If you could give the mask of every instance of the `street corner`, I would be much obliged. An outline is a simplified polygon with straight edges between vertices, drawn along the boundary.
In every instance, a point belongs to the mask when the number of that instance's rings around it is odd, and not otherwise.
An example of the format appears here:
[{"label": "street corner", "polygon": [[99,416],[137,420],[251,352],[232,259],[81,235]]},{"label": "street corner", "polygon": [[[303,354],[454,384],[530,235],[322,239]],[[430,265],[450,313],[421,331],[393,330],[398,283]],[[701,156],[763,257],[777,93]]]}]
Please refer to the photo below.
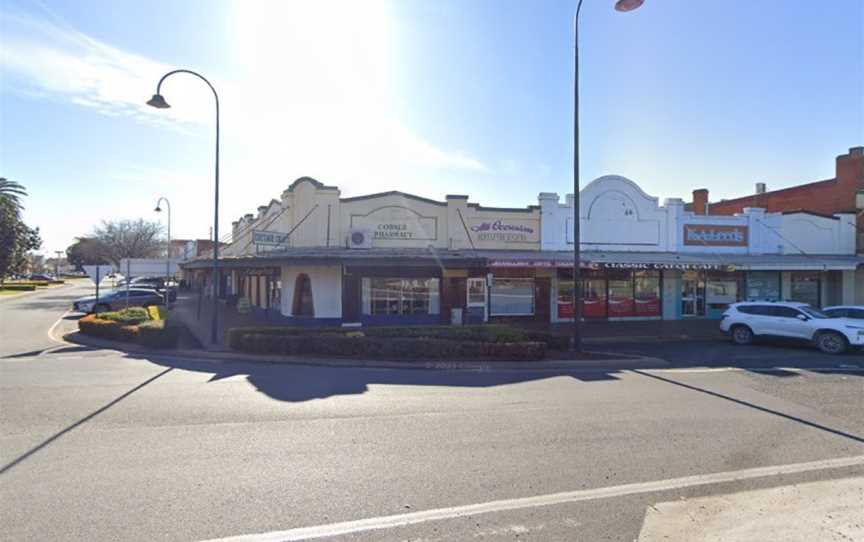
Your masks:
[{"label": "street corner", "polygon": [[864,540],[864,477],[845,478],[795,484],[769,488],[657,503],[648,506],[638,542],[667,542],[671,540],[713,542],[750,542],[760,540],[782,540],[786,542],[839,541]]}]

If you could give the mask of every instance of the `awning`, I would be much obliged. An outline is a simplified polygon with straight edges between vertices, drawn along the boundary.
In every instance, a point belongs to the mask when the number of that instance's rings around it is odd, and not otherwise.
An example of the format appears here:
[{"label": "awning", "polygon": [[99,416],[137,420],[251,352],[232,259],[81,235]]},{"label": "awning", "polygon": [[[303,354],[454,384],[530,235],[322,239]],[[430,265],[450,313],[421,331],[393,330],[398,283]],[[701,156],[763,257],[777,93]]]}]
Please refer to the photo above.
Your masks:
[{"label": "awning", "polygon": [[[469,267],[514,268],[573,268],[573,253],[568,251],[512,251],[490,250],[391,249],[301,248],[248,256],[219,258],[220,267],[231,269],[280,265],[334,265],[462,268]],[[768,255],[696,253],[583,251],[581,255],[582,267],[589,269],[638,269],[723,270],[727,271],[744,270],[808,271],[853,270],[864,264],[864,258],[852,255],[820,255],[798,254]],[[208,269],[212,267],[212,259],[199,259],[180,264],[185,269]]]},{"label": "awning", "polygon": [[[800,254],[766,255],[698,253],[620,252],[598,251],[583,251],[580,258],[582,267],[593,269],[670,269],[693,270],[854,270],[860,265],[864,265],[864,258],[852,255],[810,255]],[[573,253],[556,251],[528,252],[514,252],[484,251],[482,255],[487,258],[488,267],[573,268]]]}]

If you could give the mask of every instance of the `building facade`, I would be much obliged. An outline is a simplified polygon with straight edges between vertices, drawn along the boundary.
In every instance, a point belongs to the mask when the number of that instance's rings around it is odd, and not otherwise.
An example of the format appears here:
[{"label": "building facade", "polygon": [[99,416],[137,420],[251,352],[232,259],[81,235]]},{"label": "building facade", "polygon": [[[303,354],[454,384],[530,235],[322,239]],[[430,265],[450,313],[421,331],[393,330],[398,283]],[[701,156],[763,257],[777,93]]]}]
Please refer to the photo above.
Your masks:
[{"label": "building facade", "polygon": [[[507,322],[561,322],[573,319],[573,197],[541,192],[536,203],[522,208],[492,208],[470,202],[467,195],[449,195],[442,202],[396,191],[341,199],[339,189],[306,177],[293,182],[280,196],[232,224],[232,242],[222,250],[222,272],[217,294],[239,309],[264,312],[271,320],[300,325],[357,325]],[[864,288],[856,269],[864,260],[855,254],[855,213],[824,214],[810,211],[772,212],[750,206],[728,215],[699,214],[675,197],[661,203],[627,178],[607,175],[588,184],[580,193],[583,316],[591,320],[717,318],[731,302],[747,299],[783,299],[804,301],[817,306],[853,302]],[[184,266],[212,291],[207,260],[195,260]]]}]

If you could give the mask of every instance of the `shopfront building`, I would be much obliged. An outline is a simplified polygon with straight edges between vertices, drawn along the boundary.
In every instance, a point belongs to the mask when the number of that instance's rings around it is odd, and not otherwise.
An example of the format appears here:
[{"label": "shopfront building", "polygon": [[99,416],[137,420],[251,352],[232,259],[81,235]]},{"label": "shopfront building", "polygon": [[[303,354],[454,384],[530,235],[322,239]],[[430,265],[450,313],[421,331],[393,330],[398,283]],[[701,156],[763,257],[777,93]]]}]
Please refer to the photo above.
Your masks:
[{"label": "shopfront building", "polygon": [[[492,208],[469,202],[467,196],[451,195],[441,202],[396,191],[342,199],[338,189],[303,177],[294,182],[275,200],[233,223],[233,241],[225,250],[220,295],[235,306],[263,312],[285,323],[305,325],[374,325],[506,322],[565,322],[573,319],[573,198],[541,192],[537,204],[521,208]],[[682,199],[670,198],[661,203],[627,178],[607,175],[588,184],[581,193],[579,215],[582,237],[582,314],[585,319],[608,320],[718,318],[730,303],[743,300],[796,300],[819,306],[851,302],[864,286],[857,283],[856,268],[863,262],[854,252],[855,231],[847,217],[802,213],[771,213],[749,208],[733,216],[699,215],[685,209]],[[184,265],[206,284],[209,262],[194,261]]]}]

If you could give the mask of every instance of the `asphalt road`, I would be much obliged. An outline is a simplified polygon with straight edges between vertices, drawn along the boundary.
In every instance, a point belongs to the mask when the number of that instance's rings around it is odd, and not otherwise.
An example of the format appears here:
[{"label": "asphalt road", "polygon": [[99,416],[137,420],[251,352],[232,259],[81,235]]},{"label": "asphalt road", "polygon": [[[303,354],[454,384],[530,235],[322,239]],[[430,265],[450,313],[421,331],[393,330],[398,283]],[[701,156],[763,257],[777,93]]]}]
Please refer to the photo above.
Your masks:
[{"label": "asphalt road", "polygon": [[[356,369],[203,362],[166,355],[142,357],[60,344],[46,334],[82,289],[70,286],[0,302],[0,540],[198,540],[277,532],[271,537],[253,537],[246,540],[293,539],[314,535],[327,540],[649,540],[642,526],[669,502],[769,488],[864,475],[864,371],[846,366],[859,364],[860,356],[827,357],[812,351],[772,345],[733,350],[724,343],[614,344],[608,350],[644,349],[671,360],[676,369],[628,371],[447,371]],[[702,367],[726,363],[728,356],[756,356],[746,370]],[[59,330],[74,327],[74,320],[60,320]]]}]

